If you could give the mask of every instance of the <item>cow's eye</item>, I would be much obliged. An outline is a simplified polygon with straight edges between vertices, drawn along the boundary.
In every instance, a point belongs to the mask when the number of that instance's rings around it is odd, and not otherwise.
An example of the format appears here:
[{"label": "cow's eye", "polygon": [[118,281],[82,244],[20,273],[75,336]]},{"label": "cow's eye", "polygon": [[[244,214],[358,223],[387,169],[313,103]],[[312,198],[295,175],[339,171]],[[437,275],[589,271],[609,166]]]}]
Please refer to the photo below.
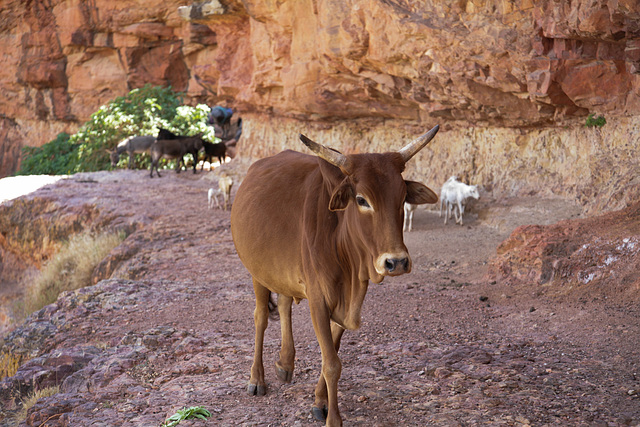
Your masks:
[{"label": "cow's eye", "polygon": [[365,208],[370,208],[370,206],[366,199],[362,196],[358,195],[357,197],[356,195],[356,201],[358,205],[359,206]]}]

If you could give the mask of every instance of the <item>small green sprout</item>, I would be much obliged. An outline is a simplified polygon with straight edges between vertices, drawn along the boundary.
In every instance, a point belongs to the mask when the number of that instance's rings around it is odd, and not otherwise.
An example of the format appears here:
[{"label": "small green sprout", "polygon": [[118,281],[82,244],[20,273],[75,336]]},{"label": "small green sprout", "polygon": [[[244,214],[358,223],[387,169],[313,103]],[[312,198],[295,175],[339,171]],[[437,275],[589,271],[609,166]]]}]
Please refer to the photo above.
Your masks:
[{"label": "small green sprout", "polygon": [[211,414],[208,410],[201,406],[196,407],[183,408],[167,419],[165,421],[160,427],[174,427],[178,425],[181,421],[193,418],[201,419],[206,421],[206,418],[211,416]]},{"label": "small green sprout", "polygon": [[596,127],[600,128],[604,126],[606,124],[606,120],[604,116],[602,115],[597,116],[597,117],[592,113],[587,117],[585,125],[587,127]]}]

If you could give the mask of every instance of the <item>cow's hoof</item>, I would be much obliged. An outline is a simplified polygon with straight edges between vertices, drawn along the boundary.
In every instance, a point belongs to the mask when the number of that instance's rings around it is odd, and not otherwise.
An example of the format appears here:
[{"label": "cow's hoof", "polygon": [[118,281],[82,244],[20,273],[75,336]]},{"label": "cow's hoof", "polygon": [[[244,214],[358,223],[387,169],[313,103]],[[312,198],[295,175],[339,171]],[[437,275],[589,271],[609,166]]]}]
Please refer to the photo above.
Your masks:
[{"label": "cow's hoof", "polygon": [[327,417],[328,411],[327,407],[323,405],[322,409],[315,406],[313,406],[311,411],[314,418],[318,421],[325,422]]},{"label": "cow's hoof", "polygon": [[292,371],[288,371],[284,368],[280,367],[278,363],[276,363],[276,370],[277,376],[280,381],[285,383],[289,383],[292,381],[293,373]]},{"label": "cow's hoof", "polygon": [[266,394],[266,386],[257,385],[253,384],[248,384],[247,389],[248,393],[253,396],[262,396]]}]

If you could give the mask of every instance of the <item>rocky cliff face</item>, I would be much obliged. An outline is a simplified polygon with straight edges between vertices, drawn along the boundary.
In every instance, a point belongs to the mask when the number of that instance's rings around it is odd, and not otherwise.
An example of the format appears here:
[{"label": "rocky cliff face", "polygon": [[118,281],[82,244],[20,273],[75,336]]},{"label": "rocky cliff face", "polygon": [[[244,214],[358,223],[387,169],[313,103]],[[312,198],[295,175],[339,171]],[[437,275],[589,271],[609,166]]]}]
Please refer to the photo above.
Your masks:
[{"label": "rocky cliff face", "polygon": [[[444,126],[432,153],[417,159],[416,170],[424,180],[440,183],[447,175],[456,174],[500,193],[551,192],[593,203],[592,193],[607,194],[594,204],[610,207],[608,200],[617,197],[623,206],[628,200],[619,194],[636,172],[623,164],[638,154],[634,141],[639,122],[633,118],[640,110],[640,4],[637,0],[556,2],[551,0],[426,2],[409,0],[293,1],[274,2],[225,0],[195,4],[179,0],[139,2],[98,0],[90,4],[69,0],[52,0],[45,2],[7,2],[0,23],[0,37],[4,62],[0,75],[0,136],[0,177],[16,170],[20,146],[43,144],[61,131],[72,131],[103,103],[145,83],[168,84],[187,94],[188,103],[228,104],[247,117],[243,150],[258,157],[276,151],[282,146],[301,148],[291,137],[302,130],[324,136],[328,130],[336,147],[347,150],[390,149],[436,122]],[[604,114],[609,122],[600,134],[581,130],[587,113]],[[607,177],[590,178],[604,167],[611,167]],[[598,192],[581,187],[598,185]]]}]

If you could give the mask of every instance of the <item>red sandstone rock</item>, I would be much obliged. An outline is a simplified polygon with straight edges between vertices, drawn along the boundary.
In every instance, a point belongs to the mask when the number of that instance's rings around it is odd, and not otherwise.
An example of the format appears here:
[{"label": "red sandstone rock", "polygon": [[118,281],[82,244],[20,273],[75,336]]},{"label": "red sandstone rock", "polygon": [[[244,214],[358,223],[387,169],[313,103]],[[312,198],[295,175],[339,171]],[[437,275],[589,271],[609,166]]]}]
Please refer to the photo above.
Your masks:
[{"label": "red sandstone rock", "polygon": [[563,221],[557,224],[546,226],[532,225],[519,227],[497,249],[497,257],[492,261],[489,273],[490,278],[504,281],[517,288],[534,289],[543,284],[554,294],[563,294],[570,291],[575,294],[588,295],[592,298],[606,293],[611,300],[615,297],[617,301],[636,300],[640,294],[640,202],[626,209],[586,219],[571,221]]},{"label": "red sandstone rock", "polygon": [[[1,50],[6,60],[0,74],[0,99],[4,117],[17,119],[20,127],[30,126],[28,143],[10,134],[10,145],[41,145],[62,130],[70,131],[105,102],[146,83],[170,85],[186,92],[190,102],[232,102],[235,108],[312,120],[366,118],[396,119],[413,121],[481,121],[502,126],[539,124],[562,116],[583,115],[589,111],[631,114],[640,112],[638,69],[638,29],[637,2],[559,2],[551,1],[514,3],[498,1],[483,3],[412,2],[396,3],[355,1],[349,5],[320,1],[309,7],[291,1],[268,6],[259,1],[222,0],[223,14],[206,3],[184,11],[193,22],[186,22],[177,11],[186,2],[175,0],[131,4],[127,2],[98,1],[88,5],[58,0],[45,8],[36,3],[11,2],[2,8],[4,24],[0,27]],[[15,170],[18,159],[9,151],[0,176]]]}]

